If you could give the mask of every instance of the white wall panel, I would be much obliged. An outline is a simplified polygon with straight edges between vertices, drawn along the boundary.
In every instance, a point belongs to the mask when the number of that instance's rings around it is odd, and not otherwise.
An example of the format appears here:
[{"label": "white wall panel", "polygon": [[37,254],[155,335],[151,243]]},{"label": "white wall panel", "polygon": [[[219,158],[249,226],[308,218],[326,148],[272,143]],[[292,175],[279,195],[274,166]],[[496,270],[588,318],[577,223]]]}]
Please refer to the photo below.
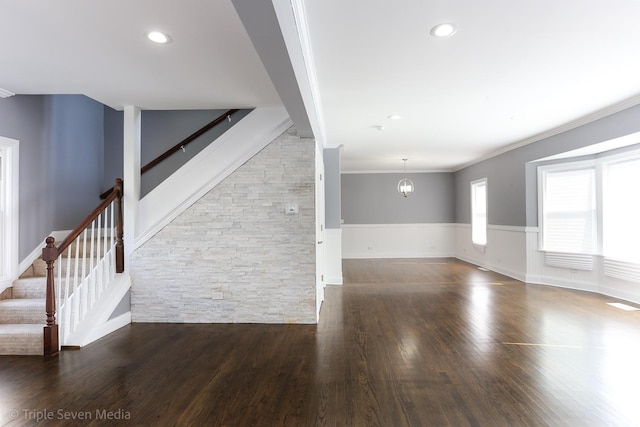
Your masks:
[{"label": "white wall panel", "polygon": [[488,225],[487,234],[487,246],[474,245],[471,240],[471,226],[467,224],[457,224],[455,236],[456,246],[456,257],[463,260],[489,269],[519,280],[525,279],[527,265],[526,256],[526,236],[524,227]]},{"label": "white wall panel", "polygon": [[605,275],[604,257],[598,256],[593,256],[593,269],[589,271],[551,266],[545,263],[545,253],[538,250],[538,229],[532,229],[527,231],[527,281],[531,283],[537,283],[598,293],[605,295],[630,301],[640,304],[640,283],[636,281],[619,279]]},{"label": "white wall panel", "polygon": [[325,283],[335,285],[343,285],[342,264],[342,229],[325,229],[325,264],[326,268],[325,273]]},{"label": "white wall panel", "polygon": [[346,224],[342,228],[342,251],[344,259],[361,258],[391,258],[450,257],[455,256],[455,224],[368,224],[364,225]]}]

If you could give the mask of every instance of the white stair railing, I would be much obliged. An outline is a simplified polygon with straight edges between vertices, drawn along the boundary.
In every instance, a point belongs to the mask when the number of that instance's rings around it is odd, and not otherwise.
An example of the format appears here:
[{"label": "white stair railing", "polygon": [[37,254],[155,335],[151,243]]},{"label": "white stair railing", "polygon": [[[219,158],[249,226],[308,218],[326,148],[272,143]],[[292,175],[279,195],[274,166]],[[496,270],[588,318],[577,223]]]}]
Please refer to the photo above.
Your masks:
[{"label": "white stair railing", "polygon": [[[113,192],[75,229],[58,246],[54,245],[54,237],[46,238],[46,246],[43,250],[43,259],[47,265],[47,297],[46,301],[47,325],[44,329],[44,355],[56,355],[61,345],[67,344],[67,340],[77,329],[108,288],[117,273],[123,272],[124,268],[122,197],[122,179],[117,179]],[[54,278],[54,264],[58,258],[57,279]],[[56,307],[58,307],[58,316],[56,320]]]},{"label": "white stair railing", "polygon": [[85,318],[87,314],[101,298],[115,277],[116,271],[115,261],[116,243],[115,212],[117,208],[114,200],[82,233],[63,253],[57,273],[57,291],[56,304],[58,308],[59,339],[61,347],[68,344],[67,339],[74,333]]}]

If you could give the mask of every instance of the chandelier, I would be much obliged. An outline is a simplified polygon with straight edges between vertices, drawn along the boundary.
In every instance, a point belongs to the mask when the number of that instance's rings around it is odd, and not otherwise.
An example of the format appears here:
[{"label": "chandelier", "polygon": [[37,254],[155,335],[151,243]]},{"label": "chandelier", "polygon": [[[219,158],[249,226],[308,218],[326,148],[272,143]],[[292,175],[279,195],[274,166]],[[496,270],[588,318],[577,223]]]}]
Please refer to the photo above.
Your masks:
[{"label": "chandelier", "polygon": [[413,183],[410,179],[406,177],[406,163],[407,159],[402,159],[404,163],[404,173],[405,177],[398,182],[397,190],[401,194],[406,198],[406,197],[414,192],[415,188]]}]

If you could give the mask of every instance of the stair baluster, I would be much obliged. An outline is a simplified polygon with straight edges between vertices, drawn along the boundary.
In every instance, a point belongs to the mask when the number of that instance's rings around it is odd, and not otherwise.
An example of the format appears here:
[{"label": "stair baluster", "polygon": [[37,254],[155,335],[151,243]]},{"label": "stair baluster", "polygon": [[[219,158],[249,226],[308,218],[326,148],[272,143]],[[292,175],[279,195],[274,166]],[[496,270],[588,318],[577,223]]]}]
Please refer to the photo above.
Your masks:
[{"label": "stair baluster", "polygon": [[[115,277],[115,273],[122,273],[124,269],[124,259],[122,213],[122,179],[117,179],[112,193],[77,227],[56,247],[54,237],[47,237],[42,257],[47,266],[46,315],[46,325],[44,329],[44,355],[53,356],[59,353],[60,344],[64,344],[66,337],[76,329],[83,318],[103,293],[111,280]],[[66,250],[66,271],[63,281],[62,266],[58,270],[58,289],[55,288],[54,263]],[[88,267],[87,264],[87,234],[90,234]],[[59,311],[61,329],[56,321],[56,307]],[[82,276],[78,275],[80,262],[82,265]],[[76,242],[75,251],[71,251],[72,242]],[[81,256],[79,255],[81,242],[83,247]],[[75,252],[75,258],[71,253]]]}]

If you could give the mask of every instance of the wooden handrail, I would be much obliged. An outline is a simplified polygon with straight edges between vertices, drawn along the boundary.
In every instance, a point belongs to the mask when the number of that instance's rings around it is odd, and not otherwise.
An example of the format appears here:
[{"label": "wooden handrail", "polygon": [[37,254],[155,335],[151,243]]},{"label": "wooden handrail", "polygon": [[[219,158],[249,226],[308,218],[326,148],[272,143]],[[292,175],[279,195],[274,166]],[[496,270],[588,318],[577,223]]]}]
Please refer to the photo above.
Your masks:
[{"label": "wooden handrail", "polygon": [[[222,122],[226,119],[239,111],[239,109],[230,109],[192,134],[187,137],[148,163],[141,167],[141,174],[145,173],[172,155],[180,150],[188,144],[196,139]],[[104,199],[113,191],[113,187],[100,195],[100,199]]]},{"label": "wooden handrail", "polygon": [[118,177],[110,194],[59,244],[55,247],[55,239],[50,235],[46,240],[46,246],[42,252],[42,258],[45,262],[47,275],[46,280],[46,325],[44,329],[44,355],[51,356],[58,354],[58,326],[56,322],[56,308],[54,274],[54,263],[63,252],[77,237],[81,235],[88,226],[113,202],[117,200],[117,212],[115,256],[116,260],[116,272],[121,274],[124,270],[123,220],[122,200],[123,196],[123,180]]},{"label": "wooden handrail", "polygon": [[[113,201],[117,199],[120,199],[119,205],[121,206],[122,192],[122,186],[123,182],[122,179],[118,178],[111,194],[87,216],[63,241],[58,244],[57,249],[59,254],[63,252],[84,230],[91,222],[95,220],[102,211]],[[121,235],[123,230],[117,230],[117,234]],[[121,221],[118,222],[118,228],[122,227]],[[118,211],[121,212],[121,208],[119,207]]]},{"label": "wooden handrail", "polygon": [[186,145],[193,141],[232,115],[239,111],[239,109],[230,109],[189,136],[166,151],[165,152],[148,163],[141,168],[141,174],[143,174],[176,152],[180,151],[182,147],[186,147]]}]

